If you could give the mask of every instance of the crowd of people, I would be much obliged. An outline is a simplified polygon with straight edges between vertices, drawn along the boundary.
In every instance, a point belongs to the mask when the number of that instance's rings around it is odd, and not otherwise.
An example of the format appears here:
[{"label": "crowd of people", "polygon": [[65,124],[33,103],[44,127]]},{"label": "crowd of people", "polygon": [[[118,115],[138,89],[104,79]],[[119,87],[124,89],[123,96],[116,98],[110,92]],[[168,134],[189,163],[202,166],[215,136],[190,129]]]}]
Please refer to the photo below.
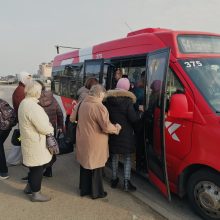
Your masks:
[{"label": "crowd of people", "polygon": [[[80,166],[80,177],[79,184],[80,196],[89,196],[94,199],[107,197],[107,193],[104,189],[102,180],[103,176],[103,169],[110,157],[112,172],[111,187],[116,188],[119,182],[118,171],[118,163],[120,154],[124,161],[124,183],[123,187],[124,191],[135,191],[136,187],[131,182],[131,155],[136,151],[134,125],[141,119],[135,107],[137,100],[135,93],[131,89],[131,85],[128,78],[123,78],[119,68],[115,75],[115,89],[107,91],[95,78],[88,78],[84,86],[78,92],[78,103],[73,109],[69,123],[75,123],[77,120],[76,135],[76,158]],[[23,193],[30,194],[31,201],[36,202],[45,202],[50,200],[50,197],[41,193],[41,184],[43,176],[52,177],[52,166],[56,159],[56,155],[52,154],[48,149],[46,140],[48,136],[54,135],[58,132],[65,132],[62,110],[51,92],[46,90],[44,84],[40,81],[33,81],[29,73],[21,73],[19,77],[19,84],[13,94],[12,100],[15,113],[17,117],[20,133],[22,157],[22,162],[24,166],[28,167],[29,171],[28,175],[22,179],[28,181]],[[6,163],[5,154],[3,145],[11,130],[13,125],[5,129],[0,130],[0,179],[8,179],[8,169]],[[2,111],[0,106],[0,117]],[[0,123],[2,123],[1,116]]]}]

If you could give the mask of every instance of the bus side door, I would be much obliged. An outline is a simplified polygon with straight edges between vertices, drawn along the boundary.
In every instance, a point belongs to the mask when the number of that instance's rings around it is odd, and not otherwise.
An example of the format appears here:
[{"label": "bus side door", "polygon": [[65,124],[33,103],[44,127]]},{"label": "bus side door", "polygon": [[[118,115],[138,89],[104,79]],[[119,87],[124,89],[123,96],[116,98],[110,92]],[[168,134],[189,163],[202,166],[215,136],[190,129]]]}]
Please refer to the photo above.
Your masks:
[{"label": "bus side door", "polygon": [[168,178],[167,172],[166,157],[165,134],[165,118],[166,96],[166,84],[170,51],[170,48],[166,48],[147,54],[146,67],[146,110],[145,114],[146,122],[145,134],[146,146],[148,168],[149,174],[149,178],[152,183],[159,188],[160,191],[170,200],[171,200]]}]

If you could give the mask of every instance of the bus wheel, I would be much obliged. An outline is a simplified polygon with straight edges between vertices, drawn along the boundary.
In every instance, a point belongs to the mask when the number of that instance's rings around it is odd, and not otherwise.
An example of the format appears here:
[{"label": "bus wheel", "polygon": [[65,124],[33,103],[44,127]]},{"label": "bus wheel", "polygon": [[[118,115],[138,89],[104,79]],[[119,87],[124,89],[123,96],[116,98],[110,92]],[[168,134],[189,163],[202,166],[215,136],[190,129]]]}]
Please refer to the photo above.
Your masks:
[{"label": "bus wheel", "polygon": [[190,176],[189,181],[188,179],[187,190],[188,198],[194,210],[195,211],[204,219],[209,220],[213,220],[220,219],[220,175],[216,172],[211,170],[205,169],[207,170],[202,170],[198,171]]}]

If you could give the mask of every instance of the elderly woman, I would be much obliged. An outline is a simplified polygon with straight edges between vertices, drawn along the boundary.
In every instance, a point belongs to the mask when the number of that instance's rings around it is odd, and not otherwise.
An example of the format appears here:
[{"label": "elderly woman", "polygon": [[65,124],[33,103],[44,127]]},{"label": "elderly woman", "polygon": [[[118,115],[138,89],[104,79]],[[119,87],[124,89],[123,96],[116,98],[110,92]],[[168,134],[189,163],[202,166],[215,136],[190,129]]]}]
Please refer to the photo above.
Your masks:
[{"label": "elderly woman", "polygon": [[121,127],[119,124],[112,124],[109,120],[109,116],[108,112],[106,108],[102,103],[106,91],[102,85],[94,85],[90,90],[88,95],[81,104],[76,107],[71,115],[70,119],[73,123],[76,119],[77,110],[78,112],[78,121],[76,137],[76,154],[77,160],[80,164],[80,196],[90,195],[94,199],[99,198],[103,198],[107,196],[107,194],[104,190],[102,180],[102,170],[109,156],[108,141],[108,134],[119,134]]},{"label": "elderly woman", "polygon": [[43,173],[44,168],[48,165],[52,158],[52,156],[46,146],[46,135],[53,134],[54,130],[52,126],[49,122],[49,119],[43,108],[38,104],[38,100],[41,95],[42,86],[37,82],[32,81],[25,85],[25,99],[21,103],[19,107],[18,112],[19,125],[21,136],[21,146],[23,157],[23,164],[29,168],[28,183],[24,191],[27,194],[31,194],[31,201],[36,202],[45,202],[50,200],[50,198],[40,193]]}]

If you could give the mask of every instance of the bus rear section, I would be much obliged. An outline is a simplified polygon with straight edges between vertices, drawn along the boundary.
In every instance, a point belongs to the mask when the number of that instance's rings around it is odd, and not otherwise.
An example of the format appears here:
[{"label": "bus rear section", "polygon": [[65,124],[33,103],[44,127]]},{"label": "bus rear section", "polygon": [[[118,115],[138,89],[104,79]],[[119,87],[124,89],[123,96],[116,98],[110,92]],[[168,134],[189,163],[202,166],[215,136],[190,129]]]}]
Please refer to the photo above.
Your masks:
[{"label": "bus rear section", "polygon": [[166,30],[167,29],[144,29],[129,34],[126,38],[100,44],[90,48],[75,51],[57,56],[54,63],[52,88],[57,98],[62,105],[66,115],[70,114],[73,106],[77,101],[77,90],[82,87],[87,77],[94,77],[108,89],[114,89],[114,75],[117,68],[122,69],[124,76],[129,78],[132,86],[131,90],[136,95],[138,102],[135,106],[144,105],[144,111],[143,116],[136,133],[137,139],[136,153],[133,157],[133,169],[150,179],[152,183],[160,189],[164,196],[171,200],[170,191],[182,196],[187,194],[191,205],[196,212],[205,219],[220,219],[220,213],[220,189],[220,182],[219,178],[220,164],[218,160],[220,153],[219,145],[220,141],[220,117],[219,113],[220,75],[220,43],[219,36],[215,34]]}]

